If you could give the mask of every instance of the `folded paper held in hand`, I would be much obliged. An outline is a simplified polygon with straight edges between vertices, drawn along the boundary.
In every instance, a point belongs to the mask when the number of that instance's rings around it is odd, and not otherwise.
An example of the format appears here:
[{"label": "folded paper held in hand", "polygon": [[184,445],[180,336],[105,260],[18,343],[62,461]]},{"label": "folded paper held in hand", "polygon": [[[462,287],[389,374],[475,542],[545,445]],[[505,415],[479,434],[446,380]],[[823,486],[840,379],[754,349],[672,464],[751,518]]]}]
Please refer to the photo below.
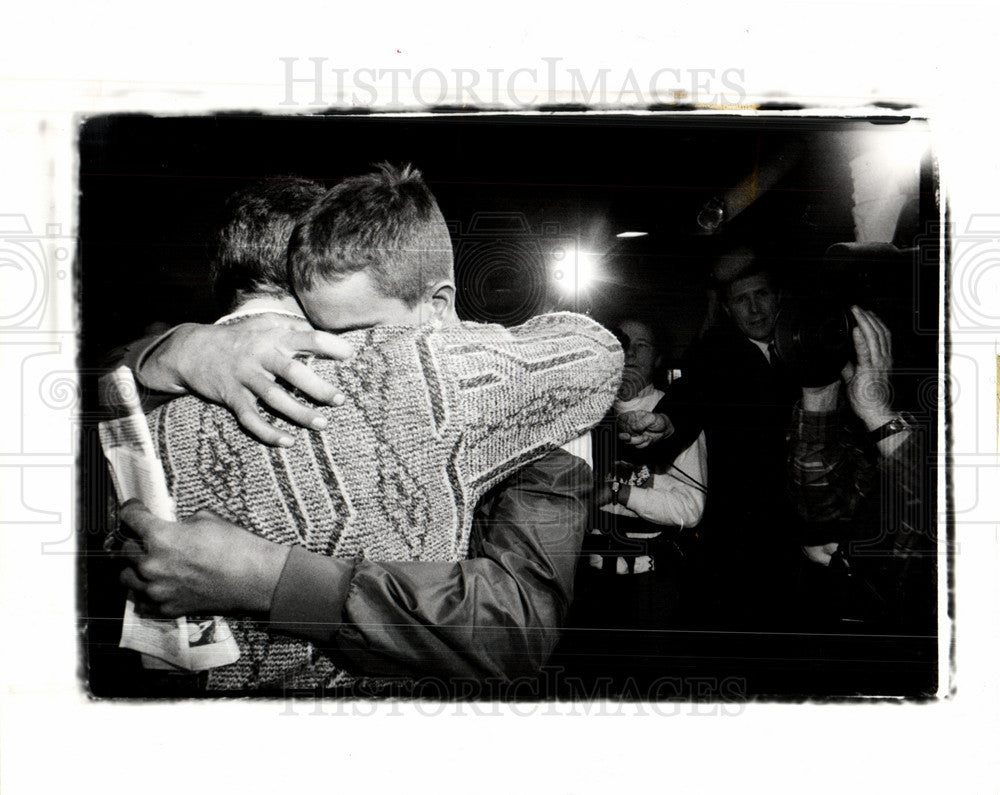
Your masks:
[{"label": "folded paper held in hand", "polygon": [[[176,517],[162,465],[156,454],[146,418],[142,411],[137,386],[128,367],[121,367],[99,380],[108,405],[116,406],[120,417],[100,423],[100,438],[119,502],[138,498],[158,518],[174,521]],[[143,653],[143,667],[155,669],[174,668],[189,671],[201,671],[235,662],[240,657],[238,647],[223,617],[182,617],[175,619],[158,619],[140,615],[130,594],[126,602],[120,647]]]}]

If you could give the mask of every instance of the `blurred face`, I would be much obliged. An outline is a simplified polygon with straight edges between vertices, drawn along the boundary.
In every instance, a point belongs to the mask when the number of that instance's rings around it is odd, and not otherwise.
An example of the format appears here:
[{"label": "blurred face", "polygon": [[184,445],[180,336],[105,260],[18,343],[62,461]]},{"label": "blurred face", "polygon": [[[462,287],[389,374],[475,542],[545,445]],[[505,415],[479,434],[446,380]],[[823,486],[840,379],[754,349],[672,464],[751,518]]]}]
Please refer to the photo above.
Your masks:
[{"label": "blurred face", "polygon": [[644,387],[652,382],[653,373],[659,362],[660,357],[652,331],[643,323],[636,321],[625,321],[619,325],[619,330],[628,337],[628,344],[625,348],[625,366]]},{"label": "blurred face", "polygon": [[773,336],[774,325],[779,303],[779,293],[772,288],[767,274],[755,274],[735,281],[729,288],[724,305],[727,313],[742,334],[754,340],[762,342],[770,342]]}]

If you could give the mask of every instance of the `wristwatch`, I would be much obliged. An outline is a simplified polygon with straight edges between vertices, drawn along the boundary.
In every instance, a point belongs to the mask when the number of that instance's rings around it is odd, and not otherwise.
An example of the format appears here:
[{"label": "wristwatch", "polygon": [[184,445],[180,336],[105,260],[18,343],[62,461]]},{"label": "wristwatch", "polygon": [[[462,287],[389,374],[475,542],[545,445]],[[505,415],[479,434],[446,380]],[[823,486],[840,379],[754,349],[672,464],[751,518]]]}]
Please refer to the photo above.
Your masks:
[{"label": "wristwatch", "polygon": [[612,498],[612,503],[618,506],[619,502],[619,493],[622,484],[619,481],[615,480],[610,482],[610,486]]},{"label": "wristwatch", "polygon": [[869,438],[873,443],[877,443],[886,438],[913,427],[903,416],[898,416],[869,432]]}]

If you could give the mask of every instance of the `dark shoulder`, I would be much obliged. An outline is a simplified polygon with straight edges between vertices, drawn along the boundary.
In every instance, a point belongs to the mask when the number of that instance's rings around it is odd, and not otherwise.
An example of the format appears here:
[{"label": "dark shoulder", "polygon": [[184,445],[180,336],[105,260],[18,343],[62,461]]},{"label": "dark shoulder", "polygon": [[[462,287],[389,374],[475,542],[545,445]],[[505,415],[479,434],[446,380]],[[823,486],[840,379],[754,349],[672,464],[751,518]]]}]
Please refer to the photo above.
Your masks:
[{"label": "dark shoulder", "polygon": [[690,345],[683,358],[682,373],[685,365],[690,370],[714,369],[718,364],[732,366],[741,362],[745,363],[756,364],[758,359],[762,358],[759,351],[750,340],[734,331],[726,329],[714,329],[709,331]]}]

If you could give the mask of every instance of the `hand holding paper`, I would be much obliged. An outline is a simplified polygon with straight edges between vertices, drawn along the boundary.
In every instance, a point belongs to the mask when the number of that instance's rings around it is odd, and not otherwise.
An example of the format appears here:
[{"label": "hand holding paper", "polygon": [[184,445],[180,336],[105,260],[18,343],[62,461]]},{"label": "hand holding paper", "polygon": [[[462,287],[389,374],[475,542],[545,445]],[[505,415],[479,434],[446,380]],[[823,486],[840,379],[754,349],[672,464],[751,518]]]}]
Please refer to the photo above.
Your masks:
[{"label": "hand holding paper", "polygon": [[[168,491],[162,466],[157,457],[131,372],[124,366],[101,379],[101,389],[114,392],[114,399],[106,403],[122,407],[124,417],[100,423],[100,437],[119,501],[140,500],[162,520],[174,520],[174,507]],[[190,626],[182,613],[171,619],[157,619],[139,615],[131,598],[126,603],[120,646],[143,653],[146,668],[175,667],[192,671],[198,671],[235,662],[239,657],[239,650],[225,621],[220,617],[200,617]],[[136,541],[129,541],[132,552],[138,551]]]}]

